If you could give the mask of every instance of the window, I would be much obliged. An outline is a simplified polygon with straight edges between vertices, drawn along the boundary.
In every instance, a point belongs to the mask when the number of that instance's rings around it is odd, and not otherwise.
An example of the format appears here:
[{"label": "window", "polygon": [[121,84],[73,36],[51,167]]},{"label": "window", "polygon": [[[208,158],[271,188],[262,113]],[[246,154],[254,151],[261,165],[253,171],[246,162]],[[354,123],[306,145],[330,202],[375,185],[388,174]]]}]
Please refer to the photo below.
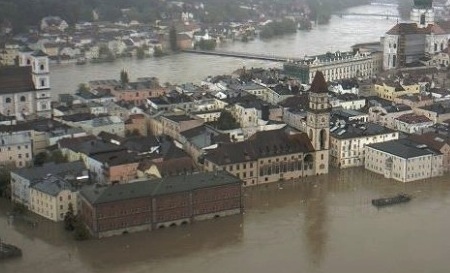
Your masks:
[{"label": "window", "polygon": [[20,99],[21,102],[25,102],[26,101],[26,97],[25,96],[21,96]]},{"label": "window", "polygon": [[44,64],[40,64],[40,70],[44,70],[45,67]]},{"label": "window", "polygon": [[6,98],[5,101],[5,103],[11,103],[11,98]]},{"label": "window", "polygon": [[41,87],[44,87],[45,85],[45,80],[43,79],[41,79],[40,84],[41,82]]}]

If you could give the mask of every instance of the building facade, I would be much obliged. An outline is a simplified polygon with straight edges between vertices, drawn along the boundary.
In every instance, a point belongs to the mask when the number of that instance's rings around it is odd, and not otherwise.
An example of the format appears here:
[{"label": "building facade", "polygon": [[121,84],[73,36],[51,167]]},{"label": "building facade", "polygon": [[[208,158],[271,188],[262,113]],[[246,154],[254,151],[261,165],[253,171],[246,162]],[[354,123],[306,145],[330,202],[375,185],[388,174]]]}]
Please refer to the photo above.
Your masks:
[{"label": "building facade", "polygon": [[211,172],[171,177],[149,181],[144,181],[108,187],[93,186],[84,188],[80,193],[81,203],[81,218],[92,234],[98,238],[132,232],[157,229],[185,224],[195,221],[241,213],[243,208],[242,197],[242,186],[241,181],[225,172]]},{"label": "building facade", "polygon": [[434,21],[433,0],[414,0],[414,5],[410,15],[410,22],[406,23],[397,23],[394,27],[389,30],[381,40],[383,47],[383,67],[385,70],[398,68],[419,63],[420,59],[426,56],[430,56],[446,49],[448,41],[448,34]]},{"label": "building facade", "polygon": [[373,75],[373,64],[372,55],[368,52],[358,53],[350,52],[338,52],[333,53],[329,52],[325,54],[321,55],[306,57],[303,60],[288,62],[283,65],[284,72],[289,76],[297,78],[303,83],[312,83],[312,82],[317,71],[322,71],[326,81],[336,81],[342,79],[346,79],[359,77],[364,79],[369,78]]},{"label": "building facade", "polygon": [[21,131],[17,132],[0,132],[0,165],[18,168],[26,167],[32,164],[33,157],[32,142],[31,133],[28,131]]},{"label": "building facade", "polygon": [[370,123],[361,123],[354,126],[351,124],[342,128],[338,127],[334,127],[331,129],[330,144],[330,165],[340,168],[346,168],[351,167],[364,166],[365,154],[365,146],[369,144],[389,141],[398,139],[399,133],[376,124]]},{"label": "building facade", "polygon": [[30,199],[31,203],[29,209],[33,212],[43,217],[56,222],[63,220],[71,205],[74,215],[76,215],[78,210],[77,193],[77,188],[65,179],[57,176],[47,175],[46,176],[32,184],[30,188]]},{"label": "building facade", "polygon": [[48,56],[41,52],[25,51],[27,52],[20,52],[19,59],[19,67],[15,66],[5,67],[0,69],[0,114],[7,116],[14,116],[18,119],[22,119],[27,116],[35,114],[39,116],[47,117],[51,117],[51,99]]},{"label": "building facade", "polygon": [[365,163],[365,169],[382,175],[387,178],[391,178],[398,181],[405,182],[409,182],[443,175],[443,155],[439,152],[428,149],[426,145],[421,145],[405,140],[397,140],[388,142],[372,144],[366,146]]}]

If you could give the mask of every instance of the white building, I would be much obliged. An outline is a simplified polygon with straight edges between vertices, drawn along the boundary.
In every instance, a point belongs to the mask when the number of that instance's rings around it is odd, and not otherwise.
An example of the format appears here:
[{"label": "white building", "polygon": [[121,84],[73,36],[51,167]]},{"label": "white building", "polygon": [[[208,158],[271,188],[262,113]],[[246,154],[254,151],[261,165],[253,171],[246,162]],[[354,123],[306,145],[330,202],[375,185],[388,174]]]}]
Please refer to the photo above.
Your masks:
[{"label": "white building", "polygon": [[405,114],[395,118],[395,121],[397,130],[410,134],[421,134],[425,131],[424,130],[434,125],[434,122],[425,116],[423,115],[409,114]]},{"label": "white building", "polygon": [[433,0],[414,0],[414,6],[410,15],[410,22],[404,23],[398,23],[392,28],[380,39],[383,46],[383,68],[386,70],[401,67],[415,63],[425,56],[429,56],[444,50],[447,46],[448,40],[448,35],[434,20],[434,13],[432,5]]},{"label": "white building", "polygon": [[25,51],[19,53],[19,66],[0,68],[0,114],[8,116],[14,116],[18,119],[22,119],[26,116],[34,114],[48,118],[51,114],[51,98],[49,74],[49,65],[48,56],[41,51],[36,52],[30,51]]},{"label": "white building", "polygon": [[403,182],[409,182],[443,175],[443,155],[440,153],[427,148],[427,146],[418,144],[405,140],[396,140],[398,141],[393,141],[368,145],[366,146],[365,163],[365,168],[371,171],[382,175],[387,178],[391,178]]},{"label": "white building", "polygon": [[369,144],[389,141],[398,139],[400,133],[372,123],[362,123],[343,126],[336,126],[330,129],[330,165],[342,168],[362,166],[364,165],[365,153],[365,146]]},{"label": "white building", "polygon": [[303,83],[311,83],[314,76],[317,71],[321,71],[324,75],[325,79],[327,82],[359,77],[365,79],[370,78],[373,74],[373,62],[371,53],[367,52],[359,53],[361,52],[338,52],[333,53],[329,52],[325,54],[321,55],[306,57],[299,61],[293,61],[283,64],[284,72],[289,76],[297,78]]}]

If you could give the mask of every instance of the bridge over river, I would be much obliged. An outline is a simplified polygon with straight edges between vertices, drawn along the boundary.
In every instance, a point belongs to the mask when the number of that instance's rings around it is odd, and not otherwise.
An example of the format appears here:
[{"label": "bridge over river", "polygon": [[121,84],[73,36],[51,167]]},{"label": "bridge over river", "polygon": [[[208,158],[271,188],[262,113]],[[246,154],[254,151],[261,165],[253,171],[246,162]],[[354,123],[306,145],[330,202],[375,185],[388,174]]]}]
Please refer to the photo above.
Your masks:
[{"label": "bridge over river", "polygon": [[348,16],[355,16],[374,17],[382,17],[388,19],[400,19],[400,17],[398,14],[392,13],[367,13],[349,12],[344,12],[340,13],[336,13],[339,17]]},{"label": "bridge over river", "polygon": [[210,55],[226,57],[230,57],[248,59],[260,60],[278,62],[285,62],[290,61],[301,60],[298,58],[294,58],[279,56],[263,54],[255,54],[238,52],[224,51],[216,51],[196,50],[186,49],[182,52],[188,53],[206,55]]}]

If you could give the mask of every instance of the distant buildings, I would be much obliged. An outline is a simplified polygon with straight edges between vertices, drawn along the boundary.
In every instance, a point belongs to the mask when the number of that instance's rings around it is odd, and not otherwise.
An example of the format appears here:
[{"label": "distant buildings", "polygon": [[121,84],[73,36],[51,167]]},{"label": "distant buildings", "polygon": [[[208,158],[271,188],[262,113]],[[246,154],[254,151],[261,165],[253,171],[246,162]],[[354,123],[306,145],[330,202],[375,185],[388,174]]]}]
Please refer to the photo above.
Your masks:
[{"label": "distant buildings", "polygon": [[210,172],[188,175],[183,175],[148,181],[144,181],[128,184],[104,187],[94,185],[83,189],[80,194],[81,202],[81,218],[93,235],[98,238],[138,231],[158,229],[171,226],[186,224],[194,221],[241,213],[243,208],[241,180],[225,172]]}]

